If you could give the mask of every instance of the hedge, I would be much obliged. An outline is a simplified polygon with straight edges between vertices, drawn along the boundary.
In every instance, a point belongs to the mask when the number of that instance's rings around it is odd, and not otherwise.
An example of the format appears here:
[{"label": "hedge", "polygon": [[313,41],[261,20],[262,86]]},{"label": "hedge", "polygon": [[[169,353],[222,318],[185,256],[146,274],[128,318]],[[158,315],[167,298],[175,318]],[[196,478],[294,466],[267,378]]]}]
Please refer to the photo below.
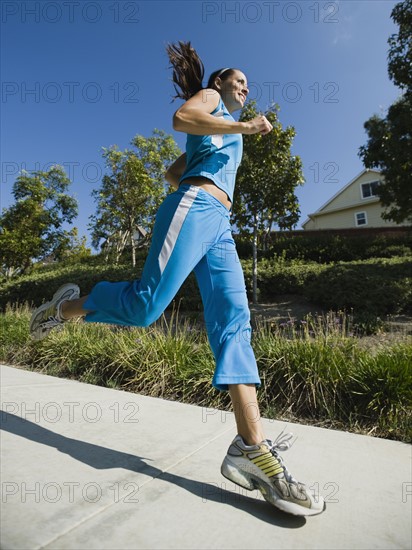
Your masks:
[{"label": "hedge", "polygon": [[[410,235],[387,236],[383,235],[373,236],[352,236],[331,234],[327,235],[311,236],[300,235],[292,236],[284,236],[278,233],[269,246],[267,250],[259,250],[258,256],[266,258],[281,257],[290,260],[297,259],[322,263],[328,263],[342,261],[366,260],[372,258],[389,258],[397,256],[410,256],[412,252],[412,230]],[[247,259],[252,258],[252,246],[250,242],[235,236],[239,257]]]},{"label": "hedge", "polygon": [[[302,261],[289,262],[281,259],[262,259],[258,264],[258,283],[261,302],[275,302],[279,295],[296,294],[325,309],[339,310],[346,309],[362,315],[368,314],[378,316],[412,312],[412,257],[399,257],[390,259],[373,259],[365,261],[343,262],[331,264],[306,263]],[[7,304],[22,303],[27,302],[36,307],[50,297],[58,287],[66,282],[76,282],[80,287],[83,295],[88,293],[94,285],[101,280],[112,281],[132,280],[139,277],[142,267],[141,263],[134,269],[128,265],[68,265],[36,270],[31,274],[4,281],[0,285],[0,308],[4,309]],[[182,286],[175,299],[182,310],[202,311],[201,298],[193,272]],[[252,286],[252,260],[242,260],[247,290],[250,297]]]}]

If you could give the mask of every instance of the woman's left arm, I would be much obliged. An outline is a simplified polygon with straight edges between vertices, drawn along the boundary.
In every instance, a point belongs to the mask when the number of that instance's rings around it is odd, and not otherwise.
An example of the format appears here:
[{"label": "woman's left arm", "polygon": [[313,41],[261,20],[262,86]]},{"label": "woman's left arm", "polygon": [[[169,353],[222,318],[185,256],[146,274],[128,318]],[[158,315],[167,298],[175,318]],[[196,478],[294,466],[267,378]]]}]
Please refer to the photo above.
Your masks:
[{"label": "woman's left arm", "polygon": [[167,170],[165,174],[165,178],[168,182],[170,184],[177,189],[179,186],[179,180],[186,168],[186,153],[183,153]]}]

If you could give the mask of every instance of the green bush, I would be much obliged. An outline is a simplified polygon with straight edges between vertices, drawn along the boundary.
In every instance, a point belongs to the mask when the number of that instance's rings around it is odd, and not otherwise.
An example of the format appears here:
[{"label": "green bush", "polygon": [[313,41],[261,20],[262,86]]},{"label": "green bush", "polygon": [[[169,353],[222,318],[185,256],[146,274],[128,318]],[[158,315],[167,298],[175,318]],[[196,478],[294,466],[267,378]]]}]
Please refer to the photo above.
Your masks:
[{"label": "green bush", "polygon": [[[316,280],[319,274],[327,267],[314,262],[308,263],[296,260],[292,262],[287,262],[280,258],[278,259],[263,259],[258,262],[258,287],[260,291],[260,299],[263,301],[275,301],[277,296],[284,294],[299,294],[303,295],[305,286],[309,281]],[[252,295],[252,260],[244,260],[242,263],[244,271],[247,290],[251,298]]]},{"label": "green bush", "polygon": [[[337,235],[333,233],[316,236],[296,235],[288,236],[277,233],[273,238],[272,242],[267,250],[259,250],[258,258],[266,258],[283,257],[289,260],[299,259],[311,262],[326,263],[345,261],[365,260],[372,258],[389,258],[397,256],[410,256],[412,252],[412,233],[407,236],[366,236],[359,235],[355,236]],[[252,258],[252,243],[247,240],[236,236],[236,244],[240,258],[248,259]]]},{"label": "green bush", "polygon": [[[260,300],[264,302],[275,302],[277,296],[284,294],[296,294],[301,295],[311,302],[325,309],[340,310],[353,310],[357,315],[360,322],[367,322],[371,316],[380,316],[412,311],[412,261],[410,257],[402,258],[374,259],[365,261],[345,262],[330,264],[306,263],[300,260],[286,261],[282,258],[276,259],[263,259],[258,262],[258,287],[260,291]],[[252,260],[243,261],[247,289],[250,296],[252,291]]]},{"label": "green bush", "polygon": [[[258,277],[259,299],[264,302],[275,302],[279,295],[291,294],[300,295],[314,304],[324,309],[339,310],[353,310],[357,317],[358,323],[364,327],[364,332],[373,332],[372,328],[376,323],[376,317],[412,311],[412,261],[409,256],[389,259],[372,259],[365,261],[343,262],[335,264],[323,264],[298,260],[288,261],[283,258],[261,259],[258,263]],[[86,263],[78,265],[61,265],[34,270],[32,274],[5,281],[0,284],[0,306],[3,310],[7,304],[28,303],[37,306],[51,297],[57,288],[67,282],[76,282],[80,287],[83,295],[87,294],[98,281],[125,281],[139,278],[143,265],[143,260],[139,260],[139,265],[134,269],[129,265],[95,265]],[[178,304],[182,310],[200,312],[202,308],[201,298],[193,272],[181,287],[173,303]],[[242,260],[247,290],[250,300],[252,296],[252,260]]]},{"label": "green bush", "polygon": [[303,293],[306,298],[323,307],[337,310],[344,309],[352,309],[361,317],[378,316],[412,311],[412,260],[407,258],[394,258],[389,260],[380,259],[343,263],[326,267],[315,280],[308,280]]},{"label": "green bush", "polygon": [[44,269],[37,269],[33,273],[14,279],[5,282],[1,285],[0,306],[3,310],[7,303],[22,303],[27,302],[35,307],[41,304],[44,300],[49,299],[56,290],[63,284],[69,282],[73,282],[79,285],[83,294],[87,294],[96,283],[101,280],[114,281],[118,281],[127,280],[135,275],[131,267],[122,265],[118,266],[90,265],[57,265],[52,268],[48,266]]},{"label": "green bush", "polygon": [[[109,265],[98,263],[86,263],[77,265],[65,264],[53,265],[35,269],[32,273],[16,278],[5,280],[0,284],[0,309],[4,311],[7,304],[27,303],[35,307],[48,300],[61,285],[70,282],[78,284],[81,290],[82,295],[88,294],[96,283],[103,281],[113,282],[134,280],[139,278],[143,268],[144,262],[141,258],[135,269],[128,265]],[[183,310],[201,311],[201,299],[194,274],[191,274],[182,286],[173,302],[178,303]]]}]

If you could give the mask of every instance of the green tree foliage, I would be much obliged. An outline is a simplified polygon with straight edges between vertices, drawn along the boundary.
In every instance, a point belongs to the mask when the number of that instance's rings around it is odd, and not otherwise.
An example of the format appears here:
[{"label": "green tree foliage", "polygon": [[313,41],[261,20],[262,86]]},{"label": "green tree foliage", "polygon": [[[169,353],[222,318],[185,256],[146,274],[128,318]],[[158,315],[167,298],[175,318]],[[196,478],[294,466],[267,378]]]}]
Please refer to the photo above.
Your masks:
[{"label": "green tree foliage", "polygon": [[166,135],[165,131],[154,129],[152,137],[146,138],[139,135],[135,136],[131,142],[135,147],[137,151],[131,150],[119,151],[116,145],[108,149],[104,148],[103,156],[106,160],[106,165],[109,171],[104,177],[100,188],[93,191],[92,195],[97,203],[96,214],[90,217],[91,221],[89,226],[92,232],[92,244],[97,249],[103,239],[115,253],[114,257],[116,264],[126,244],[130,244],[132,251],[132,265],[136,264],[136,250],[137,244],[134,238],[135,233],[140,227],[148,231],[153,227],[155,213],[166,193],[164,174],[168,165],[178,157],[181,153],[172,136]]},{"label": "green tree foliage", "polygon": [[388,55],[388,72],[395,85],[410,92],[412,87],[412,0],[405,0],[396,5],[392,11],[391,16],[394,21],[399,27],[398,34],[394,34],[387,40],[390,47]]},{"label": "green tree foliage", "polygon": [[57,249],[55,253],[55,258],[59,260],[75,262],[80,261],[91,256],[91,249],[87,247],[87,236],[79,237],[77,227],[73,227],[70,231],[67,231],[65,237],[61,240],[61,244]]},{"label": "green tree foliage", "polygon": [[401,88],[402,94],[389,108],[385,119],[375,114],[365,123],[364,127],[369,137],[367,144],[360,147],[359,154],[366,168],[379,168],[385,180],[378,186],[377,191],[385,211],[381,217],[397,222],[412,221],[412,0],[405,0],[394,7],[391,14],[392,18],[399,27],[399,32],[389,37],[388,72],[390,77],[396,85]]},{"label": "green tree foliage", "polygon": [[67,194],[70,182],[61,166],[53,166],[48,172],[35,171],[30,175],[24,171],[17,179],[13,187],[15,202],[12,206],[3,210],[0,219],[0,262],[3,272],[6,276],[27,271],[32,264],[33,260],[61,254],[70,246],[69,232],[63,228],[64,222],[71,223],[77,214],[77,201]]},{"label": "green tree foliage", "polygon": [[[253,301],[257,302],[257,248],[259,239],[265,246],[274,223],[281,229],[292,228],[298,221],[300,212],[297,198],[295,194],[295,188],[304,182],[301,159],[297,156],[292,156],[290,150],[295,133],[293,127],[287,127],[284,131],[277,115],[279,108],[274,105],[264,114],[274,129],[268,134],[263,136],[259,134],[243,136],[244,149],[242,162],[239,168],[237,176],[234,209],[234,219],[242,236],[251,239],[253,244]],[[239,120],[244,121],[251,119],[259,115],[255,101],[249,101],[242,110]]]}]

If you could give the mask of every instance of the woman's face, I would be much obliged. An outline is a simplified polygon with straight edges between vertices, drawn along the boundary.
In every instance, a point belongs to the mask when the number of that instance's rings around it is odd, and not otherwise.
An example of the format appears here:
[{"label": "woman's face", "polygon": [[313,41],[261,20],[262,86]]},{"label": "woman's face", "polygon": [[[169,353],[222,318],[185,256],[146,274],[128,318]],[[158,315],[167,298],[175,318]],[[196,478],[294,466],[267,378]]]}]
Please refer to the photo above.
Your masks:
[{"label": "woman's face", "polygon": [[240,109],[244,106],[249,90],[247,86],[247,78],[241,71],[236,70],[224,80],[220,80],[219,76],[216,80],[216,84],[219,89],[222,99],[230,113]]}]

